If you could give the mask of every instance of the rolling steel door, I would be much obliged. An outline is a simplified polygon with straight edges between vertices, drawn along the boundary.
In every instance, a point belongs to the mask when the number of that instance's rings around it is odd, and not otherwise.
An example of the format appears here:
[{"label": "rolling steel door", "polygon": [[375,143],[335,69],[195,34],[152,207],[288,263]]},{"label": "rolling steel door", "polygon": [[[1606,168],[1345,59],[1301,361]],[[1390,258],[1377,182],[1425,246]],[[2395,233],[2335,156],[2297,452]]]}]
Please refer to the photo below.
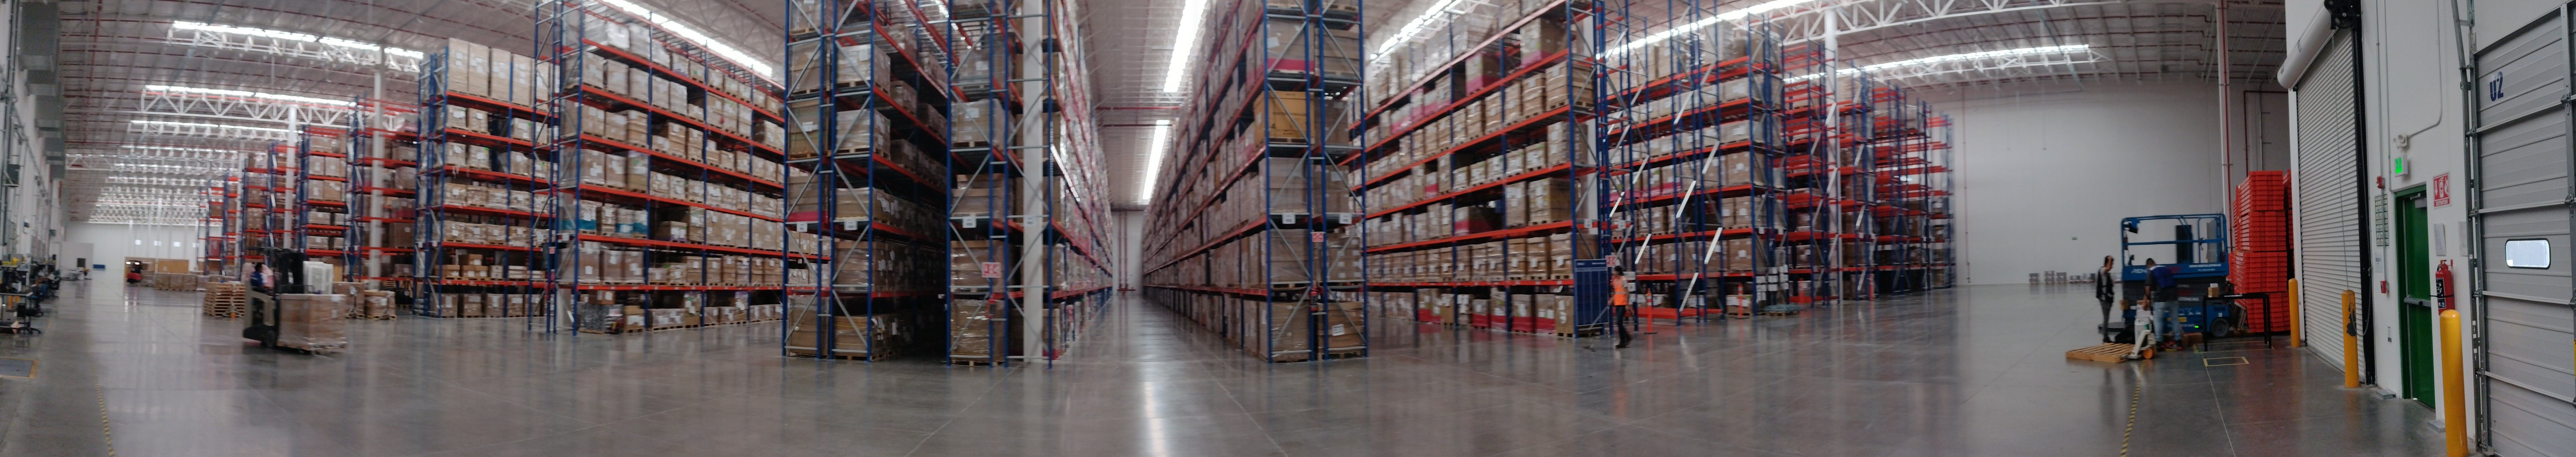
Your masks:
[{"label": "rolling steel door", "polygon": [[2576,456],[2576,350],[2570,330],[2576,330],[2576,314],[2571,314],[2571,290],[2576,288],[2568,255],[2572,200],[2576,202],[2576,188],[2570,187],[2571,156],[2568,109],[2570,58],[2565,9],[2552,13],[2478,51],[2476,58],[2478,81],[2473,129],[2472,220],[2480,243],[2476,300],[2480,346],[2475,387],[2480,401],[2481,446],[2503,456]]},{"label": "rolling steel door", "polygon": [[2365,229],[2359,212],[2361,196],[2357,138],[2358,112],[2355,95],[2357,51],[2351,31],[2336,33],[2311,64],[2311,70],[2293,91],[2296,141],[2293,180],[2293,216],[2297,218],[2295,255],[2304,334],[2315,343],[2308,346],[2328,360],[2339,360],[2343,353],[2340,342],[2341,294],[2345,291],[2365,292],[2361,284]]}]

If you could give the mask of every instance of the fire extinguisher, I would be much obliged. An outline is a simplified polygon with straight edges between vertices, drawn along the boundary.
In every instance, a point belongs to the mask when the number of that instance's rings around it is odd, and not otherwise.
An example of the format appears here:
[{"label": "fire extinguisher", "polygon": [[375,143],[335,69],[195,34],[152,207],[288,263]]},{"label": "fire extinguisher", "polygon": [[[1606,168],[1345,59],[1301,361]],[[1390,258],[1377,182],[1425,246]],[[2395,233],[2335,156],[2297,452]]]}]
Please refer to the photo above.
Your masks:
[{"label": "fire extinguisher", "polygon": [[2434,296],[2440,303],[2440,310],[2447,310],[2456,309],[2451,289],[2453,283],[2452,260],[2442,260],[2434,273]]}]

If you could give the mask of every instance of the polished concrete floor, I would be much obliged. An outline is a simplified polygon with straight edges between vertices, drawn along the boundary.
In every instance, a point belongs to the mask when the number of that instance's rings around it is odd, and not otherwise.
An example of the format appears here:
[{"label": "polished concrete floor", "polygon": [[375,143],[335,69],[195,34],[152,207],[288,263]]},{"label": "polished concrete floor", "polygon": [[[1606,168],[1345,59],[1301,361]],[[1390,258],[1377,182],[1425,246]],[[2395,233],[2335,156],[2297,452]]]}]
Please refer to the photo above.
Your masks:
[{"label": "polished concrete floor", "polygon": [[0,336],[0,356],[40,360],[36,376],[0,382],[0,456],[646,456],[679,455],[844,456],[1326,456],[1643,455],[2028,456],[2123,455],[2151,456],[2434,455],[2441,441],[2426,407],[2340,387],[2338,372],[2305,353],[2248,343],[2128,365],[2064,360],[2060,352],[2090,344],[2097,312],[2085,289],[1986,285],[1814,311],[1800,316],[1657,327],[1630,349],[1608,349],[1603,342],[1405,325],[1379,325],[1372,358],[1271,365],[1222,349],[1196,328],[1153,306],[1120,306],[1103,318],[1070,358],[1049,368],[953,368],[922,359],[866,364],[781,358],[772,327],[735,326],[614,336],[530,334],[514,321],[415,319],[353,322],[353,350],[320,358],[245,348],[235,322],[198,317],[194,295],[95,284],[57,303],[42,336]]}]

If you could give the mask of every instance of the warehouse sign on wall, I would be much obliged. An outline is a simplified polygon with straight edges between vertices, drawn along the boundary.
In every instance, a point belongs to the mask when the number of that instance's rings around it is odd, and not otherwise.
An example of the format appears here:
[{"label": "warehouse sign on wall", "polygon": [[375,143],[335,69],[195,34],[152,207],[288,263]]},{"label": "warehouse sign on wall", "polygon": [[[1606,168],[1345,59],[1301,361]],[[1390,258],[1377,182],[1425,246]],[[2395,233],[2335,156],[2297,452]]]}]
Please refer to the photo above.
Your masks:
[{"label": "warehouse sign on wall", "polygon": [[2430,181],[2429,190],[2432,207],[2445,207],[2451,204],[2452,200],[2449,182],[2449,175],[2445,173],[2435,177]]}]

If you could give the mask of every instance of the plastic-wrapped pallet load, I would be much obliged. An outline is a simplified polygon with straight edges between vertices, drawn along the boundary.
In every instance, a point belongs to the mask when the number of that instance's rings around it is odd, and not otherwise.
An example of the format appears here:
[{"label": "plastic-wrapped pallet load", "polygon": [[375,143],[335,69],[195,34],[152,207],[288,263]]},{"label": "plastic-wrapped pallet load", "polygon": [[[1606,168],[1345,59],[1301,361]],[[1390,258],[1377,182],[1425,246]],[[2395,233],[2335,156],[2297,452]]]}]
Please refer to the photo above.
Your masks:
[{"label": "plastic-wrapped pallet load", "polygon": [[278,296],[281,323],[278,344],[290,348],[319,352],[345,349],[348,344],[345,327],[346,296],[335,294],[283,294]]},{"label": "plastic-wrapped pallet load", "polygon": [[949,356],[955,358],[988,359],[991,354],[991,336],[994,330],[991,303],[977,299],[952,300],[950,315],[950,341]]}]

